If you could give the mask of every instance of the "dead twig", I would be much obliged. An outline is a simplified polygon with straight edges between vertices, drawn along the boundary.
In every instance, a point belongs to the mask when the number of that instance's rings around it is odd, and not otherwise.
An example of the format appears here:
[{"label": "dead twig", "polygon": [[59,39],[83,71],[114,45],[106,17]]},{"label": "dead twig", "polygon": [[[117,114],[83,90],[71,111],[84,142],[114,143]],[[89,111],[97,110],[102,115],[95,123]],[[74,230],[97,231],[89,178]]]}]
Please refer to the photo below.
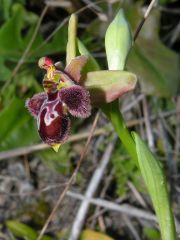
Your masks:
[{"label": "dead twig", "polygon": [[135,30],[134,39],[135,42],[143,26],[151,11],[156,2],[156,0],[151,0],[151,1],[143,17],[143,18],[138,26],[136,32]]},{"label": "dead twig", "polygon": [[64,0],[66,1],[60,0],[62,1],[56,0],[46,0],[45,3],[47,6],[51,7],[55,7],[68,8],[72,8],[72,2],[70,1]]},{"label": "dead twig", "polygon": [[144,94],[139,94],[141,95],[137,96],[138,97],[132,100],[134,101],[131,101],[128,105],[123,107],[121,110],[122,113],[125,113],[129,111],[141,101],[143,100],[144,96]]},{"label": "dead twig", "polygon": [[143,108],[143,110],[145,121],[146,132],[148,143],[149,148],[154,152],[154,138],[153,136],[151,124],[149,115],[148,106],[147,100],[145,95],[144,98],[142,102]]},{"label": "dead twig", "polygon": [[[27,192],[13,193],[9,193],[4,191],[0,191],[0,195],[6,195],[10,197],[17,197],[22,198],[20,197],[36,196],[40,195],[42,193],[50,191],[54,189],[59,189],[57,188],[63,187],[67,185],[67,182],[63,183],[57,183],[52,185],[48,185],[48,186],[41,189],[40,189],[33,191]],[[5,179],[18,182],[19,180],[19,179],[11,177],[4,176],[0,176],[0,179],[7,180]]]},{"label": "dead twig", "polygon": [[[112,181],[112,180],[114,176],[114,168],[113,168],[110,173],[109,176],[106,177],[104,181],[105,181],[104,185],[100,194],[100,198],[104,198],[104,197],[109,186]],[[103,210],[99,207],[97,207],[93,215],[94,216],[91,216],[92,221],[91,226],[92,229],[95,228],[96,223],[96,219],[97,217],[99,221],[99,219],[104,211],[105,210],[101,211]]]},{"label": "dead twig", "polygon": [[142,207],[148,209],[148,207],[145,201],[134,185],[132,182],[128,181],[128,183],[127,184],[130,189],[134,195],[135,197],[141,205]]},{"label": "dead twig", "polygon": [[[175,140],[174,153],[173,162],[174,160],[175,171],[177,174],[177,167],[178,155],[177,157],[180,147],[180,113],[177,113],[176,116],[176,133]],[[176,106],[177,112],[180,112],[180,98],[178,95]]]},{"label": "dead twig", "polygon": [[82,194],[71,192],[73,191],[68,191],[67,194],[67,196],[72,197],[74,198],[82,201],[86,199],[92,204],[98,206],[103,207],[110,210],[115,211],[126,214],[133,217],[140,218],[155,222],[157,221],[156,217],[154,214],[150,213],[146,210],[145,211],[134,207],[128,204],[121,204],[121,205],[114,203],[113,202],[98,198],[88,198],[82,195]]},{"label": "dead twig", "polygon": [[[5,151],[0,153],[0,160],[2,160],[6,159],[23,155],[25,155],[38,151],[43,150],[49,148],[50,148],[50,146],[46,144],[42,143],[40,144],[33,145],[31,146],[27,146],[19,148],[13,150]],[[70,137],[69,138],[67,142],[69,143],[83,140],[89,137],[89,132],[85,132],[83,133],[75,134]],[[100,128],[94,132],[93,137],[101,135],[104,135],[108,132],[104,130],[106,129]]]},{"label": "dead twig", "polygon": [[136,229],[133,225],[130,219],[127,215],[123,214],[122,213],[122,218],[129,230],[134,240],[141,240],[141,239]]}]

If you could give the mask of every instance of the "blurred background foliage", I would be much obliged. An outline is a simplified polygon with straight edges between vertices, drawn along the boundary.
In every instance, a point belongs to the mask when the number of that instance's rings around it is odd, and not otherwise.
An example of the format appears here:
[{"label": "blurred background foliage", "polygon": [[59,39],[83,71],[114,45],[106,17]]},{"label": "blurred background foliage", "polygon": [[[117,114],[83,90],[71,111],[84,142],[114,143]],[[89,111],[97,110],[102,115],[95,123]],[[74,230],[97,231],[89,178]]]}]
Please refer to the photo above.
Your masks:
[{"label": "blurred background foliage", "polygon": [[[0,151],[8,150],[40,143],[36,128],[36,123],[25,108],[25,100],[35,93],[42,91],[41,81],[44,73],[37,66],[38,59],[43,56],[50,56],[56,61],[62,61],[65,65],[65,56],[67,37],[67,24],[69,15],[73,12],[77,12],[79,17],[78,36],[95,58],[102,69],[107,69],[104,47],[104,34],[109,23],[120,7],[124,8],[126,16],[134,33],[143,15],[145,9],[149,1],[130,0],[126,1],[75,1],[52,1],[0,0],[0,127]],[[151,114],[157,116],[165,112],[180,110],[177,102],[180,86],[180,14],[180,2],[173,0],[160,0],[154,8],[143,28],[129,56],[127,63],[127,70],[137,74],[139,80],[139,84],[135,92],[136,97],[142,93],[147,96],[151,110]],[[117,147],[112,157],[111,165],[114,176],[112,183],[114,188],[109,190],[112,196],[118,196],[127,199],[129,195],[129,180],[142,193],[146,192],[141,180],[137,169],[132,161],[128,161],[128,157],[124,149]],[[65,176],[70,174],[83,147],[81,145],[66,143],[57,154],[48,149],[34,153],[30,156],[30,160],[38,159],[44,161],[53,174],[59,173]],[[164,141],[163,136],[158,135],[158,122],[154,126],[154,133],[156,141],[156,152],[163,159],[167,157],[167,145],[170,150],[174,149],[177,139],[174,137],[176,133],[176,117],[171,116],[167,122],[163,123],[163,129],[168,141]],[[36,239],[37,233],[35,229],[42,225],[41,221],[37,224],[32,217],[28,217],[26,222],[30,222],[31,228],[16,221],[8,221],[7,226],[13,239],[24,236],[23,230],[29,233],[28,239]],[[73,119],[72,133],[88,130],[93,117],[84,121]],[[155,228],[143,228],[142,233],[143,239],[159,239],[159,235]],[[142,106],[139,106],[126,116],[128,121],[141,116]],[[163,162],[168,175],[178,171],[179,157],[174,171],[168,161]],[[100,139],[97,150],[98,155],[104,151],[105,146]],[[133,96],[129,96],[129,101],[125,97],[121,103],[122,109],[128,101],[134,102]],[[84,184],[83,173],[79,173],[78,181]],[[89,240],[87,232],[82,235],[82,240]],[[102,116],[101,125],[108,124]],[[2,169],[7,174],[5,170],[9,164],[2,165]],[[17,220],[23,220],[17,216],[9,215]],[[56,231],[57,236],[63,235],[62,231]],[[38,211],[43,213],[44,209],[37,206]],[[32,169],[38,169],[32,163]],[[140,124],[139,130],[144,134]],[[5,217],[2,222],[9,219]],[[41,203],[46,205],[46,200]],[[87,167],[92,167],[90,163]],[[48,240],[52,238],[44,237]],[[135,201],[131,198],[130,202]]]}]

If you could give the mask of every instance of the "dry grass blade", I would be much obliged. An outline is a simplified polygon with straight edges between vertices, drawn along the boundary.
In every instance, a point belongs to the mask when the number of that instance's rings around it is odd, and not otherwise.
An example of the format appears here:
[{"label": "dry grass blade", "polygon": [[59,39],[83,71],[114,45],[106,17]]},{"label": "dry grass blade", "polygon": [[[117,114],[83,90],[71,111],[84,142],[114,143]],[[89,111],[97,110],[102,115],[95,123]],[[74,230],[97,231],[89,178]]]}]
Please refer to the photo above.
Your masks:
[{"label": "dry grass blade", "polygon": [[[92,198],[97,190],[101,181],[104,172],[110,160],[114,147],[115,142],[113,141],[108,144],[100,162],[94,172],[85,193],[85,197],[90,198]],[[82,228],[84,224],[84,221],[88,212],[90,204],[88,200],[89,199],[85,199],[81,204],[77,213],[74,221],[69,239],[70,240],[75,240],[79,239],[79,236],[81,232]]]},{"label": "dry grass blade", "polygon": [[[44,143],[40,143],[40,144],[33,145],[31,146],[27,146],[10,150],[2,152],[0,152],[0,160],[8,159],[9,158],[13,158],[18,156],[25,155],[38,151],[44,150],[45,149],[50,148],[50,146]],[[70,137],[69,138],[67,142],[69,143],[83,140],[89,137],[89,132],[85,132],[83,133],[75,134]],[[108,132],[104,130],[106,129],[100,128],[94,132],[93,137],[101,135],[104,135]]]},{"label": "dry grass blade", "polygon": [[91,204],[105,208],[110,210],[115,211],[126,214],[133,217],[145,219],[147,220],[156,222],[157,220],[155,215],[151,213],[146,210],[142,210],[128,204],[120,204],[120,205],[113,202],[98,198],[87,198],[82,195],[78,193],[73,193],[75,192],[68,191],[67,194],[67,196],[72,197],[79,200],[84,201],[82,200],[88,199]]},{"label": "dry grass blade", "polygon": [[139,26],[138,26],[136,31],[134,35],[134,40],[135,42],[142,28],[142,26],[143,26],[151,11],[156,2],[156,0],[152,0],[149,5],[143,17],[143,18],[140,23]]},{"label": "dry grass blade", "polygon": [[154,140],[153,136],[152,129],[150,121],[149,111],[148,109],[148,105],[147,100],[145,95],[144,98],[142,102],[143,109],[145,121],[146,133],[149,147],[153,152],[154,150]]}]

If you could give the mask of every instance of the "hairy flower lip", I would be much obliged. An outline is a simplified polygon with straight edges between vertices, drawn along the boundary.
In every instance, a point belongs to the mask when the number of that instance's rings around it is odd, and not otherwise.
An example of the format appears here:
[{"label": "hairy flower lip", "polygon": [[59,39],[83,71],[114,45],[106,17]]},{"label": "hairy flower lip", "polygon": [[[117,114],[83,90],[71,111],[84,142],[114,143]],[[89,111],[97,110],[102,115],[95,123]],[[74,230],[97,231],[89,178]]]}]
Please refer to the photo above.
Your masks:
[{"label": "hairy flower lip", "polygon": [[68,138],[70,129],[70,121],[69,117],[65,114],[64,107],[64,106],[61,100],[58,96],[58,93],[54,93],[56,94],[51,94],[48,99],[44,102],[38,115],[37,122],[39,135],[43,141],[50,145],[59,143],[63,143]]},{"label": "hairy flower lip", "polygon": [[52,135],[47,134],[47,132],[43,130],[42,129],[41,127],[38,131],[38,132],[42,140],[49,145],[60,144],[62,144],[67,141],[68,137],[69,137],[70,129],[70,121],[68,117],[64,117],[62,118],[57,118],[57,121],[61,123],[61,125],[58,125],[60,126],[56,128],[56,133]]}]

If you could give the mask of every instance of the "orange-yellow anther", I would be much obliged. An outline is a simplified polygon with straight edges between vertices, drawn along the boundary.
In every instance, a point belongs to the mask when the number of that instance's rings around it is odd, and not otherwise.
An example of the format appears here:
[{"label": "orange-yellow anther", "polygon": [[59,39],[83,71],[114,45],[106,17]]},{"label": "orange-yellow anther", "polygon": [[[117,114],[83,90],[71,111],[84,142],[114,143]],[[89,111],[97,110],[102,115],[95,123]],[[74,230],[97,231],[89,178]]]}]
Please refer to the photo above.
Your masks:
[{"label": "orange-yellow anther", "polygon": [[47,72],[47,77],[48,79],[53,80],[54,74],[54,73],[56,69],[54,65],[54,62],[49,58],[47,57],[43,57],[39,59],[38,64],[39,67],[46,70]]},{"label": "orange-yellow anther", "polygon": [[51,80],[53,80],[54,76],[54,73],[56,69],[55,69],[54,65],[52,65],[48,67],[47,70],[47,78]]}]

